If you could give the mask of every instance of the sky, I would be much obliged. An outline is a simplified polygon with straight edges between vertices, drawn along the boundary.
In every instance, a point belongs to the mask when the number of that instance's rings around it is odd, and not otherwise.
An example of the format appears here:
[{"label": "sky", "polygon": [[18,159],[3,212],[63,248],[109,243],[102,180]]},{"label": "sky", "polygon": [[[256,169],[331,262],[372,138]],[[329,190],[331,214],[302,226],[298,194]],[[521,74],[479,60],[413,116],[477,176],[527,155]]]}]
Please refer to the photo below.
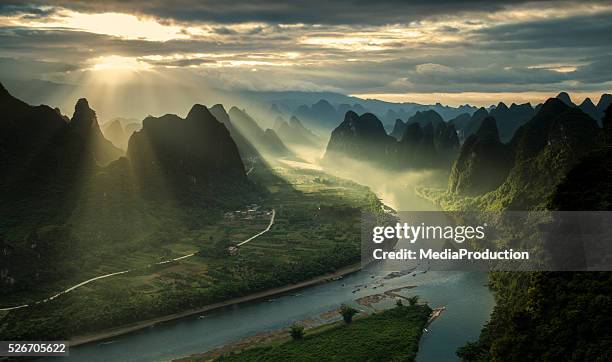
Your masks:
[{"label": "sky", "polygon": [[499,100],[536,103],[561,91],[569,91],[577,101],[589,96],[596,102],[600,94],[612,90],[612,41],[612,1],[471,1],[433,0],[401,1],[397,0],[279,1],[208,0],[148,1],[33,1],[0,1],[0,78],[37,79],[111,91],[120,85],[160,87],[192,87],[233,91],[329,91],[399,102],[489,105]]}]

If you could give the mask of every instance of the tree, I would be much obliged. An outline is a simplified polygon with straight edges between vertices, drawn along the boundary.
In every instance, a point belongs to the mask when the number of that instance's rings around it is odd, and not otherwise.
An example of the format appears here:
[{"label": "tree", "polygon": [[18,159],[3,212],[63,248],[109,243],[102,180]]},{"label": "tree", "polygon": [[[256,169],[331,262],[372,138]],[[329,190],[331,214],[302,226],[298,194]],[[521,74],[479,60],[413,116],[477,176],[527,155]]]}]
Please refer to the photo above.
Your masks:
[{"label": "tree", "polygon": [[419,297],[417,296],[413,296],[408,299],[410,307],[411,306],[413,306],[417,304]]},{"label": "tree", "polygon": [[352,322],[352,319],[354,315],[358,313],[359,312],[355,309],[343,303],[340,309],[340,313],[342,316],[344,321],[348,324]]},{"label": "tree", "polygon": [[300,324],[296,322],[291,325],[290,329],[290,333],[291,337],[295,340],[299,340],[303,338],[304,336],[304,327]]}]

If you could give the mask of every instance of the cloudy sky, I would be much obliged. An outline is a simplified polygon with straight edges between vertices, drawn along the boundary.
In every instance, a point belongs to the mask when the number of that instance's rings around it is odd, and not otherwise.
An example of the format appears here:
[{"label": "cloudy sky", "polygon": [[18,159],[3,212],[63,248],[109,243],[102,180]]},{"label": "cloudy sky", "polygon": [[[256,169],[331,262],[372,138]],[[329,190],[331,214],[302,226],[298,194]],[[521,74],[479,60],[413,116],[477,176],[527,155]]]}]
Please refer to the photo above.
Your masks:
[{"label": "cloudy sky", "polygon": [[168,1],[0,1],[0,77],[31,78],[70,84],[80,84],[93,79],[108,86],[124,82],[147,84],[190,80],[209,87],[231,90],[282,90],[331,91],[395,101],[489,104],[501,99],[509,101],[540,101],[548,95],[564,90],[574,93],[577,99],[610,91],[612,83],[612,42],[612,2],[608,1],[458,1],[446,0],[388,1],[384,0],[294,1],[190,0]]}]

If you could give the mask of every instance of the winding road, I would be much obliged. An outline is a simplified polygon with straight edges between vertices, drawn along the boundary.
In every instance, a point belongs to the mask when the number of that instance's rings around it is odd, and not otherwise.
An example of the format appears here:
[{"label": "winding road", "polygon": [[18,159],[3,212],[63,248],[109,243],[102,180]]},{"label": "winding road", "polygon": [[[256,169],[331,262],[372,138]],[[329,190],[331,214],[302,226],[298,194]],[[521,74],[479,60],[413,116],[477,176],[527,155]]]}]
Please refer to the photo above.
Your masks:
[{"label": "winding road", "polygon": [[[12,307],[0,308],[0,311],[7,311],[25,308],[30,306],[48,302],[56,298],[97,280],[108,278],[114,276],[128,273],[139,269],[134,267],[134,269],[130,269],[102,275],[92,278],[72,286],[48,298],[28,304],[21,305]],[[269,231],[273,225],[275,220],[275,209],[272,209],[272,213],[270,221],[266,229],[243,241],[237,244],[238,247],[247,243]],[[147,269],[155,265],[161,265],[182,260],[194,256],[197,252],[193,253],[147,265],[147,266],[141,269]]]}]

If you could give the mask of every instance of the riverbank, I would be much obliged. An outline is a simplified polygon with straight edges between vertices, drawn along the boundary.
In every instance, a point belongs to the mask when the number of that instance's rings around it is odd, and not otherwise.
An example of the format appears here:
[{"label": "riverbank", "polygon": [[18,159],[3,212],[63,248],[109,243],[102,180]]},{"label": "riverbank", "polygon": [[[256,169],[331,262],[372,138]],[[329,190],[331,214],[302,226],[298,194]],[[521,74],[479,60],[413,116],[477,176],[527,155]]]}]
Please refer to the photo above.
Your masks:
[{"label": "riverbank", "polygon": [[158,324],[207,312],[242,303],[255,301],[268,298],[318,284],[327,282],[346,275],[359,271],[361,268],[361,263],[357,263],[327,274],[298,283],[270,289],[245,296],[207,305],[200,308],[193,309],[182,312],[143,321],[103,331],[93,334],[74,337],[69,340],[71,347],[103,340],[130,333],[154,326]]},{"label": "riverbank", "polygon": [[[212,361],[222,356],[227,354],[241,351],[259,346],[270,346],[291,341],[289,334],[289,327],[274,330],[261,332],[211,350],[206,352],[194,354],[189,356],[174,359],[173,362],[208,361]],[[307,335],[318,334],[330,329],[340,327],[345,324],[341,319],[335,320],[322,324],[309,324],[308,320],[298,322],[305,327],[305,331]],[[442,313],[447,308],[443,307],[439,307],[431,310],[429,317],[425,323],[424,328],[429,327]],[[354,322],[363,318],[367,318],[371,315],[360,313],[353,318]],[[330,315],[332,314],[340,318],[339,310],[333,310],[324,314]],[[382,313],[385,311],[380,311],[377,313]]]},{"label": "riverbank", "polygon": [[221,358],[226,361],[279,360],[316,360],[333,358],[339,360],[414,360],[418,349],[418,345],[425,326],[432,310],[426,305],[416,305],[412,306],[397,306],[393,308],[356,319],[350,324],[338,322],[308,331],[300,341],[291,340],[286,330],[283,336],[278,333],[260,336],[259,341],[253,340],[235,345],[240,349],[219,350],[214,353],[195,355],[181,359],[180,362],[195,361],[207,361]]}]

